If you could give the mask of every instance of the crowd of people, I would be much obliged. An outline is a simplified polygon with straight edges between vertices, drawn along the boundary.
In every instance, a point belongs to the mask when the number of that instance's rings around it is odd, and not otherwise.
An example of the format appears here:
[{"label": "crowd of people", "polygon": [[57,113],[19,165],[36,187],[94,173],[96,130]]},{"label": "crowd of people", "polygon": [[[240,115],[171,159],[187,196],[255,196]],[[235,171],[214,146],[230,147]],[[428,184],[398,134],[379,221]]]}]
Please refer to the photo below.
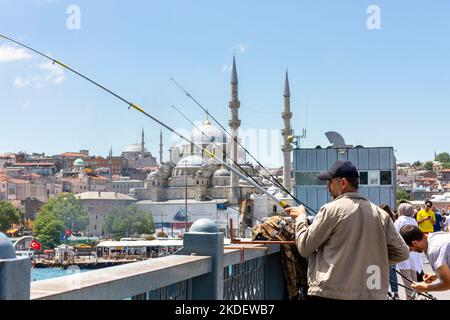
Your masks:
[{"label": "crowd of people", "polygon": [[[358,170],[351,162],[338,160],[329,170],[321,172],[318,179],[328,181],[328,190],[334,200],[322,206],[311,224],[308,223],[307,212],[303,206],[287,208],[285,210],[295,222],[295,241],[299,253],[308,259],[308,299],[368,299],[384,300],[389,296],[393,299],[399,299],[398,286],[404,287],[406,299],[412,299],[419,295],[424,297],[433,298],[425,292],[450,290],[450,233],[448,233],[448,218],[439,213],[430,201],[425,201],[425,208],[415,208],[407,202],[399,204],[397,212],[392,212],[390,207],[386,205],[376,206],[358,192],[359,180]],[[426,255],[431,267],[436,274],[424,274],[422,252]],[[399,276],[403,279],[402,284],[398,281]]]}]

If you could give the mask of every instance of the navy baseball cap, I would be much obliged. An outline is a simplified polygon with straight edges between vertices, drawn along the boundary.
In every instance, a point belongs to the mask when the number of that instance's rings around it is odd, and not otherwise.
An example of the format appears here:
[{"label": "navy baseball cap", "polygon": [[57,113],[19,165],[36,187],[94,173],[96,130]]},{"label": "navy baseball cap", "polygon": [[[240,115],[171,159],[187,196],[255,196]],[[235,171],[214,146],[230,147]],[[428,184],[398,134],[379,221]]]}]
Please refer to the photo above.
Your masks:
[{"label": "navy baseball cap", "polygon": [[344,178],[359,178],[359,174],[358,171],[354,165],[349,161],[347,161],[337,160],[329,170],[322,172],[318,175],[319,180],[329,180],[333,178],[339,177]]}]

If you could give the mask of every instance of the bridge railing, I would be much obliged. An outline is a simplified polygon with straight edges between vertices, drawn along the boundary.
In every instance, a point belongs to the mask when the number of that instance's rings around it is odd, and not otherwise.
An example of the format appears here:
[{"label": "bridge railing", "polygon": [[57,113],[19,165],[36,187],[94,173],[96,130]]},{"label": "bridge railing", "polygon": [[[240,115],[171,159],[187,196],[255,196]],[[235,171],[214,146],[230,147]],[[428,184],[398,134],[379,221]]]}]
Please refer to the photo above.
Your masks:
[{"label": "bridge railing", "polygon": [[[260,245],[224,245],[223,233],[215,232],[187,232],[184,237],[182,250],[173,255],[80,273],[29,283],[30,276],[24,277],[20,287],[26,285],[23,281],[28,280],[29,294],[15,295],[15,299],[50,300],[118,300],[122,299],[149,300],[249,300],[284,299],[284,282],[281,264],[279,245],[271,245],[267,247]],[[4,290],[14,291],[15,284],[11,282]],[[15,277],[15,282],[20,281],[20,277]]]}]

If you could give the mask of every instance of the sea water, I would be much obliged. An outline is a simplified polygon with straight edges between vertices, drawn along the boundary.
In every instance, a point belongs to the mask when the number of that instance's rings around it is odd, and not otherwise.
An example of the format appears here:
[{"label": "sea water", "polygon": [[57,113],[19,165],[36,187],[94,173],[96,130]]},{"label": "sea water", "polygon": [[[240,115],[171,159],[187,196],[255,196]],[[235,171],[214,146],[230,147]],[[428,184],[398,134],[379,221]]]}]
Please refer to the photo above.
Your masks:
[{"label": "sea water", "polygon": [[59,277],[73,274],[77,272],[87,272],[92,270],[86,269],[79,269],[75,270],[69,267],[68,269],[58,268],[32,268],[31,273],[31,282],[36,281],[42,280]]}]

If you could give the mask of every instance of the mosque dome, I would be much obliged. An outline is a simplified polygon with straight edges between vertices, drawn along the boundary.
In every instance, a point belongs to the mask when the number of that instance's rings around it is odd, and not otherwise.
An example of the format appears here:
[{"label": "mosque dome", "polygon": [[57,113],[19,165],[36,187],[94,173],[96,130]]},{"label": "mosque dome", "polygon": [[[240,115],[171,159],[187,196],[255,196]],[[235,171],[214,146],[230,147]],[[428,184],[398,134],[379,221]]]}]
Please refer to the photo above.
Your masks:
[{"label": "mosque dome", "polygon": [[148,174],[147,178],[157,178],[161,175],[160,174],[159,170],[156,170],[154,171],[149,174]]},{"label": "mosque dome", "polygon": [[[136,143],[137,144],[132,144],[127,147],[126,148],[123,152],[126,153],[140,153],[142,149],[142,146],[140,144]],[[144,147],[144,152],[148,152],[149,151],[145,148]]]},{"label": "mosque dome", "polygon": [[196,144],[205,144],[214,143],[219,144],[226,143],[226,137],[224,133],[218,128],[212,125],[208,119],[207,119],[201,127],[195,128],[191,133],[191,141]]},{"label": "mosque dome", "polygon": [[201,167],[205,162],[203,158],[201,156],[197,155],[188,155],[179,160],[178,165],[177,163],[176,168],[184,168],[185,166],[190,167]]},{"label": "mosque dome", "polygon": [[277,195],[275,194],[280,193],[280,189],[275,186],[271,185],[273,186],[271,186],[266,190],[270,193],[274,195]]},{"label": "mosque dome", "polygon": [[81,159],[76,159],[73,164],[75,166],[84,166],[85,164],[83,160]]},{"label": "mosque dome", "polygon": [[221,169],[216,170],[213,175],[213,177],[225,177],[230,176],[230,172],[226,169],[225,168],[221,168]]}]

